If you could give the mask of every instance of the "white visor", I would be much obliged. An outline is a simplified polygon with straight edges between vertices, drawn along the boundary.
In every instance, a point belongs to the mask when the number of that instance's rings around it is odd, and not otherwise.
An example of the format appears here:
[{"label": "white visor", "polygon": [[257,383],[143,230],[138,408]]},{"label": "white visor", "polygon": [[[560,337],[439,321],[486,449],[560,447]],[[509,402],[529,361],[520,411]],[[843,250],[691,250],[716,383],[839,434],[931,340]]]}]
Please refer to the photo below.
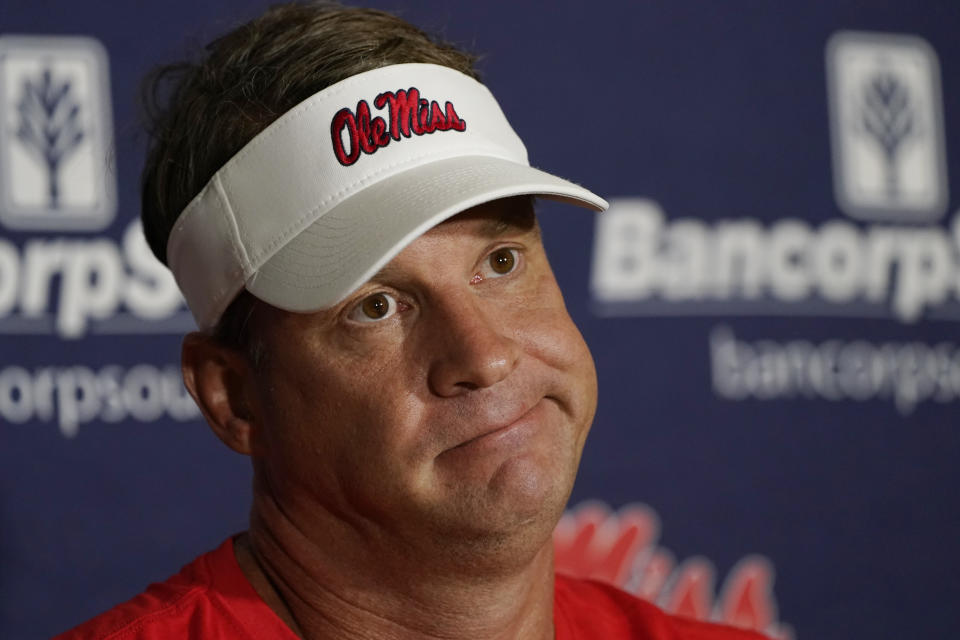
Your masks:
[{"label": "white visor", "polygon": [[470,77],[447,67],[428,64],[399,64],[358,74],[327,88],[294,107],[259,134],[220,169],[180,215],[169,237],[167,259],[197,324],[203,331],[214,327],[229,304],[244,287],[264,302],[288,311],[307,312],[330,308],[357,289],[419,235],[446,219],[473,206],[501,198],[528,194],[561,200],[602,212],[608,203],[582,187],[529,166],[526,150],[487,88]]}]

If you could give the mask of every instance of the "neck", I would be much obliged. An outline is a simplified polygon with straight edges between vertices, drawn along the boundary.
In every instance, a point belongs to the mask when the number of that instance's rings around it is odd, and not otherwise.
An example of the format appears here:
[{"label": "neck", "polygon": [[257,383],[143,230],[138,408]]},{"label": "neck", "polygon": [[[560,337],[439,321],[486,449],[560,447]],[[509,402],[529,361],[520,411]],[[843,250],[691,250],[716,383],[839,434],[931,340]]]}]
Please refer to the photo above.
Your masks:
[{"label": "neck", "polygon": [[484,640],[553,639],[553,559],[550,538],[527,554],[515,554],[503,541],[487,546],[470,543],[475,552],[444,549],[431,554],[416,553],[416,547],[383,535],[370,535],[319,508],[305,521],[296,520],[297,509],[282,508],[269,494],[255,490],[250,532],[237,540],[236,553],[240,566],[263,599],[300,638],[372,638],[391,640],[432,638]]}]

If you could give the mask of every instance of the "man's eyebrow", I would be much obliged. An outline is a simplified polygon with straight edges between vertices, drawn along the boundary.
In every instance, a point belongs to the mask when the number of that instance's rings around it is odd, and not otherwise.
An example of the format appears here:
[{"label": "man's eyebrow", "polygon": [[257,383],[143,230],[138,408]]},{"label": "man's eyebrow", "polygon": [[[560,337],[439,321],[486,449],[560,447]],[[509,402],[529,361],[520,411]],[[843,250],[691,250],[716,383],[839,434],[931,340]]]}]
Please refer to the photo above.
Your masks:
[{"label": "man's eyebrow", "polygon": [[[538,238],[540,234],[540,226],[532,209],[529,215],[518,215],[514,213],[506,213],[498,217],[485,219],[479,228],[479,235],[489,239],[494,239],[509,233],[524,233],[533,232]],[[368,282],[376,282],[390,279],[402,273],[390,261],[369,278]]]},{"label": "man's eyebrow", "polygon": [[480,232],[484,237],[493,238],[512,232],[519,232],[524,233],[532,231],[539,236],[540,228],[536,215],[532,209],[522,214],[518,214],[514,212],[505,213],[495,218],[485,220],[483,225],[481,225]]},{"label": "man's eyebrow", "polygon": [[372,276],[371,276],[367,282],[370,283],[382,282],[398,276],[403,272],[393,265],[392,262],[389,262],[385,265]]},{"label": "man's eyebrow", "polygon": [[503,235],[511,231],[528,231],[530,228],[519,223],[515,216],[503,216],[496,219],[489,219],[484,221],[480,228],[480,232],[484,237],[493,238]]}]

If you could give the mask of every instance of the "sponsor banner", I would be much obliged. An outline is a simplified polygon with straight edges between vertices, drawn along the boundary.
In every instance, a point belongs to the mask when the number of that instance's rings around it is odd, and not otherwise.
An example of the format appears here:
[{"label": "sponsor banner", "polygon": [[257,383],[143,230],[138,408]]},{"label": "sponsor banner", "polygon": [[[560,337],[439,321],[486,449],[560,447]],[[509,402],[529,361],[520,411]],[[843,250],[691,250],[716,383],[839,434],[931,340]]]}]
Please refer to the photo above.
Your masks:
[{"label": "sponsor banner", "polygon": [[914,222],[930,221],[941,216],[947,205],[948,190],[946,173],[939,63],[935,52],[924,40],[915,36],[850,32],[839,32],[830,39],[827,52],[835,192],[838,204],[843,211],[854,218]]},{"label": "sponsor banner", "polygon": [[[119,242],[107,237],[30,236],[21,246],[0,238],[0,338],[11,341],[16,336],[32,335],[70,343],[84,343],[87,338],[116,335],[182,334],[194,325],[169,272],[155,259],[146,244],[138,221],[128,226]],[[131,365],[107,365],[96,371],[85,365],[86,359],[81,356],[76,362],[59,362],[30,367],[6,360],[0,363],[0,426],[35,421],[55,424],[64,437],[74,437],[82,423],[153,422],[168,419],[180,421],[198,419],[198,411],[183,387],[178,363],[157,366],[155,360]],[[83,354],[77,348],[61,352]]]},{"label": "sponsor banner", "polygon": [[81,425],[96,422],[107,424],[132,421],[146,423],[162,420],[189,421],[200,417],[199,410],[183,386],[179,367],[174,365],[159,366],[145,363],[132,366],[109,365],[96,369],[77,364],[45,366],[31,369],[15,365],[0,368],[0,423],[19,424],[35,421],[55,424],[64,438],[76,437]]},{"label": "sponsor banner", "polygon": [[669,550],[657,544],[660,532],[660,518],[654,510],[644,504],[629,504],[614,512],[602,501],[587,501],[564,513],[554,533],[555,565],[557,571],[577,577],[594,579],[612,584],[656,604],[668,612],[700,620],[709,620],[763,632],[775,640],[793,640],[795,634],[791,626],[778,621],[778,608],[773,590],[774,572],[772,563],[761,555],[750,555],[737,562],[727,575],[720,590],[715,589],[717,572],[714,563],[705,558],[695,557],[679,562]]},{"label": "sponsor banner", "polygon": [[[948,198],[945,148],[937,55],[925,41],[913,36],[841,32],[831,37],[826,50],[834,168],[834,189],[838,207],[856,221],[834,218],[817,223],[795,217],[721,217],[710,211],[704,217],[669,218],[656,201],[648,198],[612,198],[609,212],[597,218],[591,282],[594,310],[602,316],[711,316],[732,318],[762,316],[885,319],[907,325],[960,319],[960,212],[942,221]],[[905,416],[923,402],[949,403],[960,399],[960,353],[954,344],[853,339],[744,342],[736,338],[731,325],[716,326],[707,338],[714,394],[725,399],[794,399],[887,401]],[[823,219],[819,212],[811,212],[810,219]]]},{"label": "sponsor banner", "polygon": [[758,399],[767,400],[807,398],[828,401],[862,401],[879,400],[892,403],[901,415],[910,415],[922,402],[949,403],[960,399],[960,346],[946,342],[934,344],[890,341],[875,343],[860,339],[852,340],[833,339],[817,342],[801,339],[782,342],[767,339],[750,342],[738,339],[730,327],[722,325],[712,329],[709,337],[711,374],[714,393],[719,397],[730,400]]},{"label": "sponsor banner", "polygon": [[143,236],[139,221],[133,221],[125,230],[120,242],[105,236],[79,238],[59,236],[32,236],[20,245],[0,238],[0,333],[54,335],[65,340],[80,339],[90,334],[182,333],[193,325],[172,275],[151,253]]},{"label": "sponsor banner", "polygon": [[612,199],[610,210],[597,218],[591,288],[596,310],[602,315],[748,315],[888,318],[911,324],[922,318],[960,320],[960,215],[954,217],[949,226],[864,225],[838,219],[815,225],[794,217],[767,222],[754,218],[704,220],[695,218],[668,220],[658,204],[650,199]]},{"label": "sponsor banner", "polygon": [[[28,335],[79,345],[101,336],[181,334],[195,326],[172,277],[147,248],[138,220],[128,226],[119,242],[110,237],[31,236],[20,245],[0,238],[0,335],[5,341]],[[78,354],[78,361],[29,366],[6,360],[0,363],[0,426],[35,421],[55,424],[64,437],[75,437],[81,425],[91,423],[182,421],[198,419],[199,412],[183,387],[178,363],[158,365],[153,358],[139,364],[110,364],[96,370],[88,366],[81,350],[74,348],[58,352]]]},{"label": "sponsor banner", "polygon": [[105,50],[97,40],[86,37],[48,37],[0,35],[0,222],[12,229],[95,230],[108,226],[116,212],[116,173],[111,166],[113,129],[107,57]]},{"label": "sponsor banner", "polygon": [[[88,234],[109,225],[116,213],[116,176],[110,165],[113,140],[107,53],[92,37],[1,36],[0,49],[0,225],[14,231],[40,234],[0,238],[0,336],[33,335],[77,344],[92,336],[182,333],[194,326],[172,276],[149,251],[139,221],[129,223],[119,237]],[[53,423],[65,438],[76,436],[81,425],[96,423],[179,421],[196,419],[200,414],[183,387],[176,363],[109,364],[95,370],[82,361],[28,366],[7,360],[0,363],[0,425],[12,425],[32,422]]]}]

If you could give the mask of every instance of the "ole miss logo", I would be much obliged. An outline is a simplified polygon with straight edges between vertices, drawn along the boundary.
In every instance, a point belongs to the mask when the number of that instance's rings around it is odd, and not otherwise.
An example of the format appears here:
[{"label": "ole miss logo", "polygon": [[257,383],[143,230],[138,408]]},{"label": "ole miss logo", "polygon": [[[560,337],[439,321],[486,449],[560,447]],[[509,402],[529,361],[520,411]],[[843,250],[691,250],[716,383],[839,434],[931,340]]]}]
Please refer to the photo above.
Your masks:
[{"label": "ole miss logo", "polygon": [[371,119],[371,108],[366,100],[359,101],[355,113],[348,108],[344,108],[337,112],[331,121],[331,134],[334,154],[342,165],[351,166],[357,161],[361,153],[372,154],[392,141],[398,141],[403,137],[419,136],[437,131],[466,131],[466,122],[459,117],[452,103],[447,101],[443,107],[435,100],[429,101],[420,97],[418,88],[412,87],[407,90],[380,93],[374,100],[374,106],[379,110],[389,106],[389,125],[383,117],[378,116]]}]

